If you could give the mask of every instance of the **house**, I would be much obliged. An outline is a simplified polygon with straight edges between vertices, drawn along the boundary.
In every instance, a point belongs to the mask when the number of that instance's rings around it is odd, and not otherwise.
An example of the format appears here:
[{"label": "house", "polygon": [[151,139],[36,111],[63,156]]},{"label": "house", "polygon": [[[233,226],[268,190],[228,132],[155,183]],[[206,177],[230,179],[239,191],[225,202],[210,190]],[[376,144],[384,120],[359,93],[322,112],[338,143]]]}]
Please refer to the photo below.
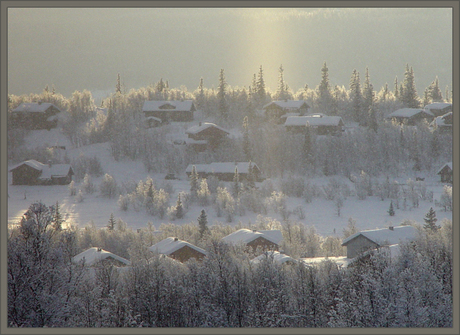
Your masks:
[{"label": "house", "polygon": [[73,257],[71,262],[78,263],[83,262],[87,266],[93,266],[99,264],[105,264],[112,265],[118,267],[124,267],[130,265],[130,261],[124,258],[102,249],[98,247],[92,247]]},{"label": "house", "polygon": [[72,167],[68,164],[44,164],[35,160],[27,160],[11,168],[8,172],[12,172],[12,185],[65,185],[70,183],[74,174]]},{"label": "house", "polygon": [[362,231],[352,235],[343,240],[342,245],[347,247],[347,258],[353,258],[369,250],[391,245],[398,244],[401,242],[410,241],[417,237],[417,229],[412,226],[399,226],[395,227],[391,226],[388,228]]},{"label": "house", "polygon": [[221,140],[229,135],[229,132],[213,123],[205,122],[199,122],[199,124],[191,127],[186,130],[186,135],[187,133],[189,139],[187,143],[191,145],[199,145],[196,147],[197,151],[203,151],[203,145],[208,145],[212,148],[214,148],[219,144]]},{"label": "house", "polygon": [[297,133],[300,132],[304,132],[308,124],[314,132],[318,135],[323,135],[332,134],[337,135],[341,134],[344,130],[344,124],[343,119],[339,116],[329,116],[320,113],[304,116],[290,116],[286,118],[284,125],[286,128],[286,130]]},{"label": "house", "polygon": [[210,176],[216,176],[219,180],[226,181],[233,181],[235,173],[235,169],[237,168],[240,181],[244,180],[248,180],[249,174],[251,168],[254,180],[259,182],[263,180],[263,177],[261,171],[255,163],[247,162],[214,162],[216,163],[204,164],[191,164],[187,166],[186,171],[187,176],[190,177],[194,166],[200,178],[206,178]]},{"label": "house", "polygon": [[430,125],[431,126],[440,131],[452,131],[452,127],[453,121],[452,112],[449,112],[441,116],[437,116]]},{"label": "house", "polygon": [[263,250],[270,250],[277,251],[279,250],[279,246],[282,241],[282,234],[280,230],[268,230],[260,231],[245,229],[240,229],[225,237],[221,241],[228,244],[233,245],[243,245],[251,248],[255,251],[259,247]]},{"label": "house", "polygon": [[298,113],[298,115],[305,115],[310,107],[304,100],[283,100],[279,101],[273,101],[267,104],[262,107],[265,117],[269,120],[276,123],[282,123],[282,119],[281,117],[287,113]]},{"label": "house", "polygon": [[386,118],[388,120],[395,120],[400,123],[405,123],[408,125],[414,125],[419,122],[425,119],[429,120],[433,119],[434,115],[431,112],[424,109],[412,108],[403,108],[395,111],[389,114]]},{"label": "house", "polygon": [[17,108],[13,109],[11,113],[11,117],[12,127],[21,127],[27,129],[47,129],[56,128],[58,120],[58,114],[62,112],[58,107],[53,104],[49,103],[44,103],[40,101],[35,103],[21,103]]},{"label": "house", "polygon": [[149,247],[149,250],[156,253],[168,256],[174,259],[183,263],[193,258],[199,261],[203,259],[207,255],[205,250],[193,245],[190,243],[179,239],[175,237],[169,237]]},{"label": "house", "polygon": [[440,175],[441,177],[441,182],[446,183],[452,183],[453,181],[453,175],[452,162],[448,162],[442,167],[438,170],[437,175]]},{"label": "house", "polygon": [[282,265],[286,264],[287,265],[291,265],[296,263],[296,260],[289,256],[279,252],[280,251],[267,251],[251,260],[252,265],[253,264],[259,264],[264,261],[270,260],[276,264]]},{"label": "house", "polygon": [[145,101],[142,110],[146,118],[149,117],[155,117],[161,120],[163,123],[172,121],[181,122],[186,122],[193,121],[196,109],[192,100],[179,100],[175,101]]},{"label": "house", "polygon": [[449,112],[452,112],[452,104],[448,103],[440,102],[436,102],[429,104],[424,107],[425,110],[432,113],[435,117],[443,115]]}]

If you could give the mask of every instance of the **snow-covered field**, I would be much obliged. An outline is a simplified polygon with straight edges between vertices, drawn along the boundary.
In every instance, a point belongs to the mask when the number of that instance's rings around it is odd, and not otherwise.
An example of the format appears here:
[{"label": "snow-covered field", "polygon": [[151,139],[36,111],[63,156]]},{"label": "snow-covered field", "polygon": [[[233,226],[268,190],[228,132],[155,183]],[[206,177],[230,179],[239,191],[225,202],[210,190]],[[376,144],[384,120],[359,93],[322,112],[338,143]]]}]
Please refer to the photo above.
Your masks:
[{"label": "snow-covered field", "polygon": [[[390,200],[381,201],[379,197],[368,197],[364,200],[359,200],[354,195],[345,199],[339,218],[333,201],[315,197],[310,204],[302,198],[288,197],[287,202],[288,211],[301,206],[305,215],[304,220],[292,213],[290,219],[315,227],[319,235],[326,236],[333,235],[341,237],[350,217],[356,220],[356,227],[361,230],[387,227],[391,225],[398,225],[407,220],[413,220],[422,223],[425,215],[432,206],[435,211],[439,222],[445,218],[452,220],[452,212],[445,212],[433,202],[421,201],[418,208],[396,209],[396,216],[389,216],[388,212]],[[49,206],[59,202],[61,211],[67,222],[83,227],[92,221],[98,227],[106,226],[111,213],[126,222],[129,228],[136,229],[145,227],[150,220],[158,230],[161,223],[168,223],[168,219],[161,220],[157,217],[149,215],[143,209],[137,212],[133,210],[121,211],[117,203],[118,198],[109,199],[101,196],[98,190],[92,194],[84,194],[84,202],[77,203],[75,196],[71,196],[67,185],[41,186],[11,186],[11,173],[9,173],[8,200],[8,224],[16,224],[32,202],[40,201]],[[106,143],[95,144],[74,149],[65,136],[57,128],[50,131],[44,130],[32,131],[26,140],[30,148],[41,144],[66,145],[68,158],[75,158],[82,154],[88,157],[98,157],[104,172],[113,176],[118,185],[144,180],[149,176],[160,186],[164,181],[165,174],[148,174],[140,161],[125,161],[115,162],[110,154],[110,146]],[[194,204],[188,209],[184,219],[176,219],[173,223],[179,225],[196,221],[202,209],[206,209],[209,225],[220,222],[224,224],[236,225],[240,222],[244,225],[254,224],[258,215],[247,210],[244,216],[235,215],[233,223],[227,223],[224,217],[217,217],[213,206],[203,207]],[[179,180],[169,180],[175,192],[171,195],[170,206],[175,205],[178,193],[182,191],[190,192],[190,184],[184,173]],[[427,191],[433,191],[434,199],[439,201],[444,186],[439,180],[439,176],[426,176]],[[310,182],[319,186],[327,184],[328,178],[310,179]],[[266,216],[282,220],[279,214],[269,211]],[[412,176],[408,176],[396,179],[403,185]],[[97,186],[101,183],[102,177],[93,178],[93,183]],[[347,178],[343,178],[344,182],[351,183]],[[80,187],[80,183],[76,183],[77,191]]]}]

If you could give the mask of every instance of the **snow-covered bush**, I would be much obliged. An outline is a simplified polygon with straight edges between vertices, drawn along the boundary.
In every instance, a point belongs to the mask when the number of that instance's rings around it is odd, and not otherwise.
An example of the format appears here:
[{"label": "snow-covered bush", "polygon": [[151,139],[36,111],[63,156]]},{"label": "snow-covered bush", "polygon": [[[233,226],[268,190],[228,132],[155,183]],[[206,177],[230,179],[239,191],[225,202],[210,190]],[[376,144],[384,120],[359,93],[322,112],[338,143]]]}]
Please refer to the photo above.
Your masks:
[{"label": "snow-covered bush", "polygon": [[287,195],[287,196],[300,197],[304,194],[306,186],[306,179],[300,176],[289,175],[288,177],[281,179],[280,184],[280,191]]},{"label": "snow-covered bush", "polygon": [[452,211],[452,186],[446,185],[444,185],[442,195],[441,193],[440,202],[440,206],[444,208],[445,211]]},{"label": "snow-covered bush", "polygon": [[84,199],[83,194],[81,190],[81,188],[78,192],[78,193],[75,199],[77,203],[79,203],[83,202]]},{"label": "snow-covered bush", "polygon": [[123,211],[127,211],[129,206],[129,196],[127,195],[120,195],[117,204],[118,202],[119,209]]},{"label": "snow-covered bush", "polygon": [[68,188],[70,193],[70,196],[75,196],[77,191],[76,192],[75,182],[72,180],[69,184]]},{"label": "snow-covered bush", "polygon": [[116,181],[112,176],[106,173],[103,178],[100,185],[100,192],[102,196],[106,197],[111,198],[115,197],[118,193],[118,189]]},{"label": "snow-covered bush", "polygon": [[94,193],[95,189],[96,189],[91,177],[89,174],[85,174],[82,185],[81,186],[83,190],[86,194],[90,194]]},{"label": "snow-covered bush", "polygon": [[203,178],[200,183],[200,186],[197,192],[197,197],[199,202],[201,206],[205,206],[209,205],[211,194],[210,189],[209,191],[208,184],[206,178]]}]

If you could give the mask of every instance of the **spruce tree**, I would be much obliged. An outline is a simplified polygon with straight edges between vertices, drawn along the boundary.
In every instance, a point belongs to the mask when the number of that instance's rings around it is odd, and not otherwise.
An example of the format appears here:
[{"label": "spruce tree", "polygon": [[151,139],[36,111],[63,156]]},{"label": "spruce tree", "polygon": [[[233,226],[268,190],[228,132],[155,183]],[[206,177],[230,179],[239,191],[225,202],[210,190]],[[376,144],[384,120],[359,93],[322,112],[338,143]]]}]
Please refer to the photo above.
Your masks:
[{"label": "spruce tree", "polygon": [[257,97],[259,106],[261,106],[265,104],[266,96],[265,82],[264,82],[262,65],[261,64],[259,71],[258,78],[257,76],[256,89]]},{"label": "spruce tree", "polygon": [[325,61],[321,70],[322,74],[322,79],[318,87],[319,99],[319,105],[322,111],[329,111],[330,108],[332,104],[332,97],[330,83],[329,84],[328,68],[326,63]]},{"label": "spruce tree", "polygon": [[396,75],[394,85],[394,95],[397,101],[398,99],[399,101],[400,96],[399,98],[399,93],[398,80]]},{"label": "spruce tree", "polygon": [[247,187],[251,189],[255,188],[255,178],[253,166],[251,161],[249,161],[248,173],[247,182]]},{"label": "spruce tree", "polygon": [[431,102],[442,102],[443,100],[442,92],[441,91],[439,87],[439,81],[437,75],[435,79],[428,88],[429,100],[430,98]]},{"label": "spruce tree", "polygon": [[437,225],[436,224],[437,220],[436,216],[436,212],[434,211],[432,207],[430,207],[430,209],[426,215],[424,219],[425,223],[424,228],[433,232],[437,231],[440,227]]},{"label": "spruce tree", "polygon": [[191,195],[193,199],[196,199],[199,186],[198,183],[199,176],[196,170],[196,166],[194,164],[192,167],[192,171],[190,177],[190,189]]},{"label": "spruce tree", "polygon": [[227,84],[225,80],[225,78],[224,69],[221,69],[220,72],[219,79],[219,83],[217,96],[218,102],[219,117],[221,117],[224,121],[228,120],[229,107],[228,106],[226,94]]},{"label": "spruce tree", "polygon": [[394,216],[395,215],[394,206],[393,208],[393,203],[391,200],[390,205],[388,212],[390,216]]},{"label": "spruce tree", "polygon": [[233,195],[235,199],[239,197],[240,191],[240,182],[239,177],[238,168],[236,165],[233,181]]},{"label": "spruce tree", "polygon": [[201,212],[201,213],[197,220],[198,222],[200,238],[201,239],[203,238],[205,233],[209,231],[207,224],[208,223],[207,219],[207,215],[204,209]]},{"label": "spruce tree", "polygon": [[111,213],[107,226],[108,230],[113,231],[116,225],[116,221],[115,221],[113,213]]},{"label": "spruce tree", "polygon": [[400,86],[403,87],[403,91],[400,97],[405,107],[410,108],[420,108],[420,100],[417,94],[415,83],[414,71],[407,63],[406,65],[405,78],[403,83],[404,84]]},{"label": "spruce tree", "polygon": [[360,84],[359,72],[355,69],[352,74],[350,81],[350,96],[352,113],[352,117],[355,122],[360,122],[362,115],[362,109],[363,99]]},{"label": "spruce tree", "polygon": [[183,218],[184,214],[184,210],[182,204],[181,198],[180,197],[180,193],[178,196],[178,201],[177,199],[175,211],[176,218],[180,219]]},{"label": "spruce tree", "polygon": [[[374,104],[375,95],[374,93],[373,86],[370,82],[370,78],[368,68],[366,68],[365,80],[363,90],[363,110],[367,111],[371,111],[371,108]],[[360,124],[365,126],[366,124],[367,126],[370,121],[371,120],[366,120],[366,116],[371,116],[369,115],[365,115],[363,114],[364,117],[360,120]]]},{"label": "spruce tree", "polygon": [[282,65],[281,63],[279,70],[279,76],[278,89],[274,97],[277,100],[285,100],[289,99],[289,94],[287,90],[287,86],[284,80],[284,76],[283,74],[284,70]]}]

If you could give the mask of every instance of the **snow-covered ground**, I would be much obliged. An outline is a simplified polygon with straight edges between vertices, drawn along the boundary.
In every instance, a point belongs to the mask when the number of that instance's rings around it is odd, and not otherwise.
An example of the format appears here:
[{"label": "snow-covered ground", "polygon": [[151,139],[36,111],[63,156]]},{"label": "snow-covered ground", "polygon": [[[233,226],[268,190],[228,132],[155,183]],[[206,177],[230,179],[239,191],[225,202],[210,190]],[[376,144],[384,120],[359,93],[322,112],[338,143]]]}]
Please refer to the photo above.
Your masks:
[{"label": "snow-covered ground", "polygon": [[[339,218],[333,201],[315,197],[310,204],[302,198],[288,197],[287,202],[288,211],[301,206],[305,215],[305,219],[301,219],[295,214],[290,215],[290,219],[315,227],[319,235],[326,236],[334,235],[341,237],[350,217],[356,220],[356,225],[359,230],[381,228],[400,224],[406,220],[413,220],[421,223],[431,206],[435,210],[439,222],[445,218],[452,220],[452,212],[446,212],[432,202],[421,200],[418,208],[404,210],[395,208],[396,215],[391,217],[388,213],[390,200],[381,201],[377,196],[359,200],[354,195],[345,199]],[[109,199],[101,196],[98,190],[92,194],[84,194],[84,202],[78,203],[75,196],[71,196],[67,185],[39,186],[11,186],[11,173],[9,173],[8,200],[8,224],[16,224],[32,202],[40,201],[50,206],[58,202],[67,223],[72,223],[81,227],[93,221],[97,228],[106,226],[111,213],[126,222],[129,228],[136,229],[145,227],[150,220],[158,230],[161,223],[169,223],[167,218],[161,220],[157,217],[149,215],[143,209],[137,212],[131,209],[127,211],[120,210],[117,202],[118,198]],[[165,174],[148,174],[141,161],[125,161],[115,162],[110,154],[110,147],[108,143],[99,143],[74,149],[65,136],[56,128],[50,131],[44,130],[32,131],[26,140],[30,148],[41,144],[56,145],[66,145],[68,158],[75,158],[82,154],[88,157],[97,157],[100,161],[104,172],[113,176],[118,184],[143,181],[149,176],[160,186],[164,181]],[[209,225],[220,222],[224,224],[236,225],[239,221],[244,225],[255,224],[258,215],[247,210],[244,216],[235,215],[233,223],[227,223],[224,217],[217,217],[213,206],[203,207],[194,204],[188,209],[184,218],[172,222],[178,225],[192,222],[196,223],[202,209],[206,209]],[[175,205],[178,193],[182,191],[190,192],[190,184],[184,173],[179,180],[169,180],[175,192],[171,195],[170,206]],[[426,176],[427,189],[434,192],[434,199],[439,201],[443,188],[438,176]],[[310,182],[319,186],[326,185],[328,178],[310,179]],[[282,220],[280,215],[270,211],[266,216]],[[93,183],[97,186],[101,183],[102,177],[93,178]],[[402,185],[411,177],[397,179]],[[77,191],[80,187],[80,183],[76,183]],[[349,181],[343,177],[344,182]]]}]

